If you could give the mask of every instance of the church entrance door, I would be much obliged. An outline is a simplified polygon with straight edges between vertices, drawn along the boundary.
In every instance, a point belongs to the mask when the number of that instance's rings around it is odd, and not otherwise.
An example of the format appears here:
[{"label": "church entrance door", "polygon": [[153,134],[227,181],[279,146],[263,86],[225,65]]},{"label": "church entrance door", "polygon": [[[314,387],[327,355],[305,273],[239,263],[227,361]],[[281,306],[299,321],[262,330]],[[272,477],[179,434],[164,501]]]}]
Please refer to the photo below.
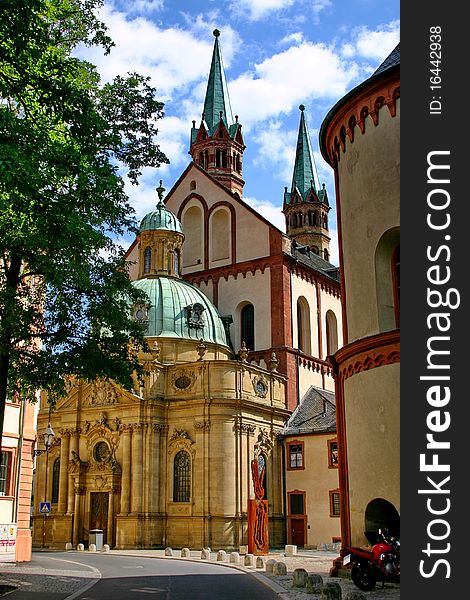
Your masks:
[{"label": "church entrance door", "polygon": [[109,496],[108,492],[92,492],[90,500],[90,530],[97,529],[101,529],[103,532],[103,543],[106,544],[107,542],[108,509],[109,503]]}]

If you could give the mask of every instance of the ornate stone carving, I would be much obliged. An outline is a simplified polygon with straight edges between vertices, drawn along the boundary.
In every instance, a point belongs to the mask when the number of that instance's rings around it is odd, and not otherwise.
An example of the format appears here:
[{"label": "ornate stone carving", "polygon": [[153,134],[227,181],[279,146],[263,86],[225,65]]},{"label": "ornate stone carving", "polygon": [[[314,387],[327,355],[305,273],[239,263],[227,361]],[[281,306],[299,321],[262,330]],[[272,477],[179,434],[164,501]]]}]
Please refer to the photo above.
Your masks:
[{"label": "ornate stone carving", "polygon": [[99,382],[96,381],[92,383],[91,392],[87,404],[90,406],[101,406],[112,405],[117,403],[117,393],[115,388],[109,381]]},{"label": "ornate stone carving", "polygon": [[196,379],[196,375],[194,371],[190,370],[180,369],[173,373],[170,380],[171,385],[175,388],[179,390],[189,390],[193,385]]},{"label": "ornate stone carving", "polygon": [[205,432],[210,431],[211,425],[210,420],[205,420],[203,421],[199,421],[194,423],[195,430],[198,432]]},{"label": "ornate stone carving", "polygon": [[183,429],[175,429],[169,439],[168,444],[169,446],[168,453],[171,454],[178,452],[180,450],[185,450],[194,456],[195,452],[193,448],[194,443],[191,439],[187,431]]},{"label": "ornate stone carving", "polygon": [[272,438],[272,434],[268,434],[266,430],[260,428],[255,445],[255,454],[263,453],[268,454],[271,452],[273,445]]},{"label": "ornate stone carving", "polygon": [[267,379],[262,375],[256,375],[252,380],[253,387],[255,395],[262,398],[266,398],[269,389],[269,385]]}]

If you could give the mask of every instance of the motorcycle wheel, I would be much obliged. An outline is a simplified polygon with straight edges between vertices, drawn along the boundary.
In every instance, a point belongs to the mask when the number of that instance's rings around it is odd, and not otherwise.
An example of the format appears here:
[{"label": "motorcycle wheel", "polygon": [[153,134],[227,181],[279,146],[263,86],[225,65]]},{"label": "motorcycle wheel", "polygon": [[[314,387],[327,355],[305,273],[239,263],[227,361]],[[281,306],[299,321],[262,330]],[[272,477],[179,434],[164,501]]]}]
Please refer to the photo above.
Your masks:
[{"label": "motorcycle wheel", "polygon": [[360,590],[365,591],[371,591],[375,587],[376,581],[376,577],[374,571],[370,565],[360,564],[353,566],[351,573],[351,578],[353,582]]}]

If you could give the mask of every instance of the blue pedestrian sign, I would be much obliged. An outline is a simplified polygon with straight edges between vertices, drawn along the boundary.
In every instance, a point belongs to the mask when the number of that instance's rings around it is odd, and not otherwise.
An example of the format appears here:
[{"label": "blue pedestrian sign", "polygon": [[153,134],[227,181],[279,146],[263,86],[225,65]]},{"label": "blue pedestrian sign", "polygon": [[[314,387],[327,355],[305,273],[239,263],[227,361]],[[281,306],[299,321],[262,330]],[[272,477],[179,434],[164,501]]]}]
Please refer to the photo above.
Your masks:
[{"label": "blue pedestrian sign", "polygon": [[40,511],[38,511],[42,514],[47,514],[51,512],[51,503],[49,502],[40,502]]}]

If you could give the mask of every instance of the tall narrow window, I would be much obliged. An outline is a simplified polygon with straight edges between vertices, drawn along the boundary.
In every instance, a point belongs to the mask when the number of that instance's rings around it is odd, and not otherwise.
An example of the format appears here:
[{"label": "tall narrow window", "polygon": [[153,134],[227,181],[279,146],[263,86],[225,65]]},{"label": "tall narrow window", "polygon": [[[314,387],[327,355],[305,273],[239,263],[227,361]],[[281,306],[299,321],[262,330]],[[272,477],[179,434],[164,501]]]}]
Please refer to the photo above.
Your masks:
[{"label": "tall narrow window", "polygon": [[11,452],[1,451],[0,470],[0,496],[5,496],[9,495],[9,484],[11,464],[11,459],[12,455]]},{"label": "tall narrow window", "polygon": [[53,464],[52,475],[52,481],[51,502],[53,503],[58,503],[59,489],[60,463],[60,458],[56,458]]},{"label": "tall narrow window", "polygon": [[254,320],[254,306],[251,304],[246,304],[241,311],[241,342],[244,341],[248,349],[252,351],[255,350]]},{"label": "tall narrow window", "polygon": [[144,273],[150,273],[151,269],[151,249],[152,248],[148,247],[144,249]]},{"label": "tall narrow window", "polygon": [[304,456],[303,458],[304,444],[301,442],[288,444],[288,470],[297,469],[304,469]]},{"label": "tall narrow window", "polygon": [[310,312],[308,302],[304,297],[300,297],[297,302],[297,324],[298,348],[303,352],[307,354],[311,354],[310,333]]},{"label": "tall narrow window", "polygon": [[332,310],[328,310],[326,314],[326,325],[327,351],[327,355],[332,355],[337,351],[338,347],[338,339],[337,320],[335,315]]},{"label": "tall narrow window", "polygon": [[176,248],[173,253],[173,270],[175,275],[179,275],[179,270],[180,254],[178,250]]},{"label": "tall narrow window", "polygon": [[174,479],[173,502],[190,502],[190,486],[191,482],[190,469],[190,459],[189,454],[185,451],[181,451],[176,454],[174,461]]},{"label": "tall narrow window", "polygon": [[338,490],[334,490],[329,492],[330,500],[330,516],[333,517],[339,517],[340,515],[340,495]]}]

